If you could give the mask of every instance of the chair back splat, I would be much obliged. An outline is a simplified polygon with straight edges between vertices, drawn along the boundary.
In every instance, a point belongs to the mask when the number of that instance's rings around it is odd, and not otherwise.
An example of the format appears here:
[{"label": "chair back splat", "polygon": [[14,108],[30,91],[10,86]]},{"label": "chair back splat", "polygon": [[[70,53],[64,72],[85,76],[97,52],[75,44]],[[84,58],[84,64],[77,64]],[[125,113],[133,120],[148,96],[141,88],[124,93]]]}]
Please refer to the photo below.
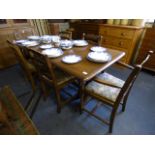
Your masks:
[{"label": "chair back splat", "polygon": [[102,38],[104,38],[102,36],[93,34],[89,34],[83,33],[82,35],[82,39],[85,40],[86,40],[91,43],[95,44],[99,46],[101,46],[102,42]]}]

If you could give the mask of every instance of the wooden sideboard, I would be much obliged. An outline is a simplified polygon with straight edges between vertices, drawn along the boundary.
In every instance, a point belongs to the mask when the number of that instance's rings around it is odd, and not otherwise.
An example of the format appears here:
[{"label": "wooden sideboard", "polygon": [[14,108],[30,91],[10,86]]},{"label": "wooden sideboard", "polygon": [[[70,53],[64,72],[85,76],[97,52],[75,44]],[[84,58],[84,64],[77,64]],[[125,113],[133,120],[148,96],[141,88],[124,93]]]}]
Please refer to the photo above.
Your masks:
[{"label": "wooden sideboard", "polygon": [[119,26],[104,24],[105,25],[100,25],[99,34],[103,36],[103,38],[102,45],[105,47],[114,49],[121,50],[125,52],[125,56],[123,57],[121,61],[122,61],[129,64],[133,63],[133,59],[137,51],[138,44],[140,40],[141,34],[142,36],[143,29],[142,27],[126,26]]},{"label": "wooden sideboard", "polygon": [[[147,28],[143,39],[142,42],[138,55],[136,61],[136,63],[140,63],[143,59],[145,56],[147,51],[148,52],[149,50],[153,50],[155,53],[155,27],[153,28]],[[149,60],[149,61],[145,63],[147,64],[144,64],[144,68],[151,71],[155,72],[155,54],[153,54]]]},{"label": "wooden sideboard", "polygon": [[73,23],[69,25],[73,28],[74,28],[73,38],[76,39],[74,38],[78,39],[81,38],[83,32],[88,33],[94,34],[101,35],[103,36],[103,40],[102,45],[105,47],[120,50],[124,51],[126,53],[125,57],[120,61],[122,61],[126,63],[131,64],[134,57],[137,51],[137,47],[143,31],[144,30],[143,27],[129,26],[125,26],[113,25],[105,24],[87,23],[82,23],[78,22],[80,23]]},{"label": "wooden sideboard", "polygon": [[19,20],[15,19],[3,19],[5,20],[0,20],[0,69],[2,69],[13,65],[17,63],[17,61],[13,51],[12,50],[8,45],[6,41],[8,39],[15,39],[14,32],[21,30],[27,30],[25,31],[32,33],[30,34],[35,34],[35,31],[33,26],[30,20],[23,19]]}]

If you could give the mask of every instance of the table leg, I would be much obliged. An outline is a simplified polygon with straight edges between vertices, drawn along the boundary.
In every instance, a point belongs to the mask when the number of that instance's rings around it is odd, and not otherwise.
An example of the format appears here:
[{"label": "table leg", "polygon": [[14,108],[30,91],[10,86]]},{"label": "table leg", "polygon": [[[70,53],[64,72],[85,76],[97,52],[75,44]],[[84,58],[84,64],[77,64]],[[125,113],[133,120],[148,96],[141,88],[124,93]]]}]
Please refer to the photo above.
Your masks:
[{"label": "table leg", "polygon": [[80,114],[82,114],[82,112],[84,101],[84,91],[85,81],[81,80],[80,81]]}]

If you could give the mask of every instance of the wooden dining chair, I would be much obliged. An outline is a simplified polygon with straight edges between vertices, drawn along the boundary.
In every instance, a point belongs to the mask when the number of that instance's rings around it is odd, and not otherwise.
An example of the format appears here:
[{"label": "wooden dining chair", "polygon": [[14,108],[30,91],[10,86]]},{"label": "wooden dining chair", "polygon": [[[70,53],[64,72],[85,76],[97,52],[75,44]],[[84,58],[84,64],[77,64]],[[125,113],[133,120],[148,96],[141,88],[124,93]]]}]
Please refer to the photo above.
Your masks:
[{"label": "wooden dining chair", "polygon": [[32,61],[36,68],[39,75],[40,82],[43,93],[45,98],[48,96],[48,92],[46,88],[47,85],[49,85],[53,87],[55,92],[57,103],[57,112],[60,113],[61,111],[62,106],[66,104],[75,98],[76,96],[77,95],[73,96],[72,95],[65,91],[67,94],[67,95],[71,96],[70,98],[66,100],[62,100],[61,97],[60,93],[63,88],[70,83],[74,82],[75,80],[76,79],[72,76],[62,71],[54,66],[53,65],[51,62],[51,59],[47,56],[35,51],[31,50],[28,51],[30,52],[32,56],[33,54]]},{"label": "wooden dining chair", "polygon": [[91,43],[96,45],[101,46],[102,42],[102,38],[104,38],[100,35],[97,35],[93,34],[83,33],[82,35],[82,39],[85,40],[86,40]]},{"label": "wooden dining chair", "polygon": [[33,91],[35,91],[36,87],[34,79],[34,77],[36,74],[37,73],[35,68],[32,64],[32,63],[25,59],[25,58],[22,52],[22,49],[12,42],[8,40],[7,41],[7,42],[9,46],[10,47],[12,48],[17,58],[17,59],[19,62],[21,66],[24,71],[24,72],[26,75],[26,77],[30,83],[32,87]]},{"label": "wooden dining chair", "polygon": [[39,134],[38,130],[37,129],[28,115],[15,95],[9,86],[5,86],[2,88],[0,88],[0,134],[7,135],[9,134],[14,135],[34,135]]},{"label": "wooden dining chair", "polygon": [[63,31],[59,33],[59,35],[61,38],[62,39],[72,40],[72,32],[70,31]]},{"label": "wooden dining chair", "polygon": [[[126,81],[124,81],[110,74],[105,72],[101,74],[100,74],[93,79],[93,81],[89,82],[86,86],[84,92],[85,95],[84,96],[85,99],[83,105],[83,110],[87,112],[99,120],[109,125],[109,133],[112,133],[114,120],[115,119],[115,115],[117,111],[119,104],[123,105],[122,106],[122,112],[126,111],[125,110],[127,99],[131,89],[134,83],[144,64],[145,63],[148,61],[153,51],[149,51],[146,56],[144,60],[139,64],[135,65],[135,67],[133,67],[123,63],[117,63],[132,70]],[[98,103],[91,111],[86,108],[86,106],[84,106],[86,103],[86,99],[89,95],[90,96],[102,102],[98,102],[102,105],[105,104],[111,107],[112,107],[110,118],[109,120],[106,120],[94,113],[99,106]]]}]

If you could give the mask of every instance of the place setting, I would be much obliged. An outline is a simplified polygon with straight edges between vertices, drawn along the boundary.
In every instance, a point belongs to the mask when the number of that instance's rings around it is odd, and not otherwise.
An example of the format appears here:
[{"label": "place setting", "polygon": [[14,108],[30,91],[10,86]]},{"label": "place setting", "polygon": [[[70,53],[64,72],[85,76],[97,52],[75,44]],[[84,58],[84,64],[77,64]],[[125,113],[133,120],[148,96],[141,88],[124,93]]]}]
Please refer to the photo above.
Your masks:
[{"label": "place setting", "polygon": [[111,61],[112,57],[112,55],[108,52],[106,48],[99,46],[94,46],[90,48],[90,51],[87,56],[87,59],[90,61],[98,63],[105,63]]},{"label": "place setting", "polygon": [[85,40],[74,40],[73,43],[74,46],[79,47],[87,46],[88,44],[89,43]]},{"label": "place setting", "polygon": [[82,61],[82,57],[78,55],[72,54],[71,55],[67,55],[63,57],[62,57],[61,61],[67,64],[74,64],[79,62]]},{"label": "place setting", "polygon": [[46,49],[41,52],[42,54],[46,55],[50,58],[56,58],[62,55],[63,55],[63,51],[59,48],[49,48],[51,49]]}]

